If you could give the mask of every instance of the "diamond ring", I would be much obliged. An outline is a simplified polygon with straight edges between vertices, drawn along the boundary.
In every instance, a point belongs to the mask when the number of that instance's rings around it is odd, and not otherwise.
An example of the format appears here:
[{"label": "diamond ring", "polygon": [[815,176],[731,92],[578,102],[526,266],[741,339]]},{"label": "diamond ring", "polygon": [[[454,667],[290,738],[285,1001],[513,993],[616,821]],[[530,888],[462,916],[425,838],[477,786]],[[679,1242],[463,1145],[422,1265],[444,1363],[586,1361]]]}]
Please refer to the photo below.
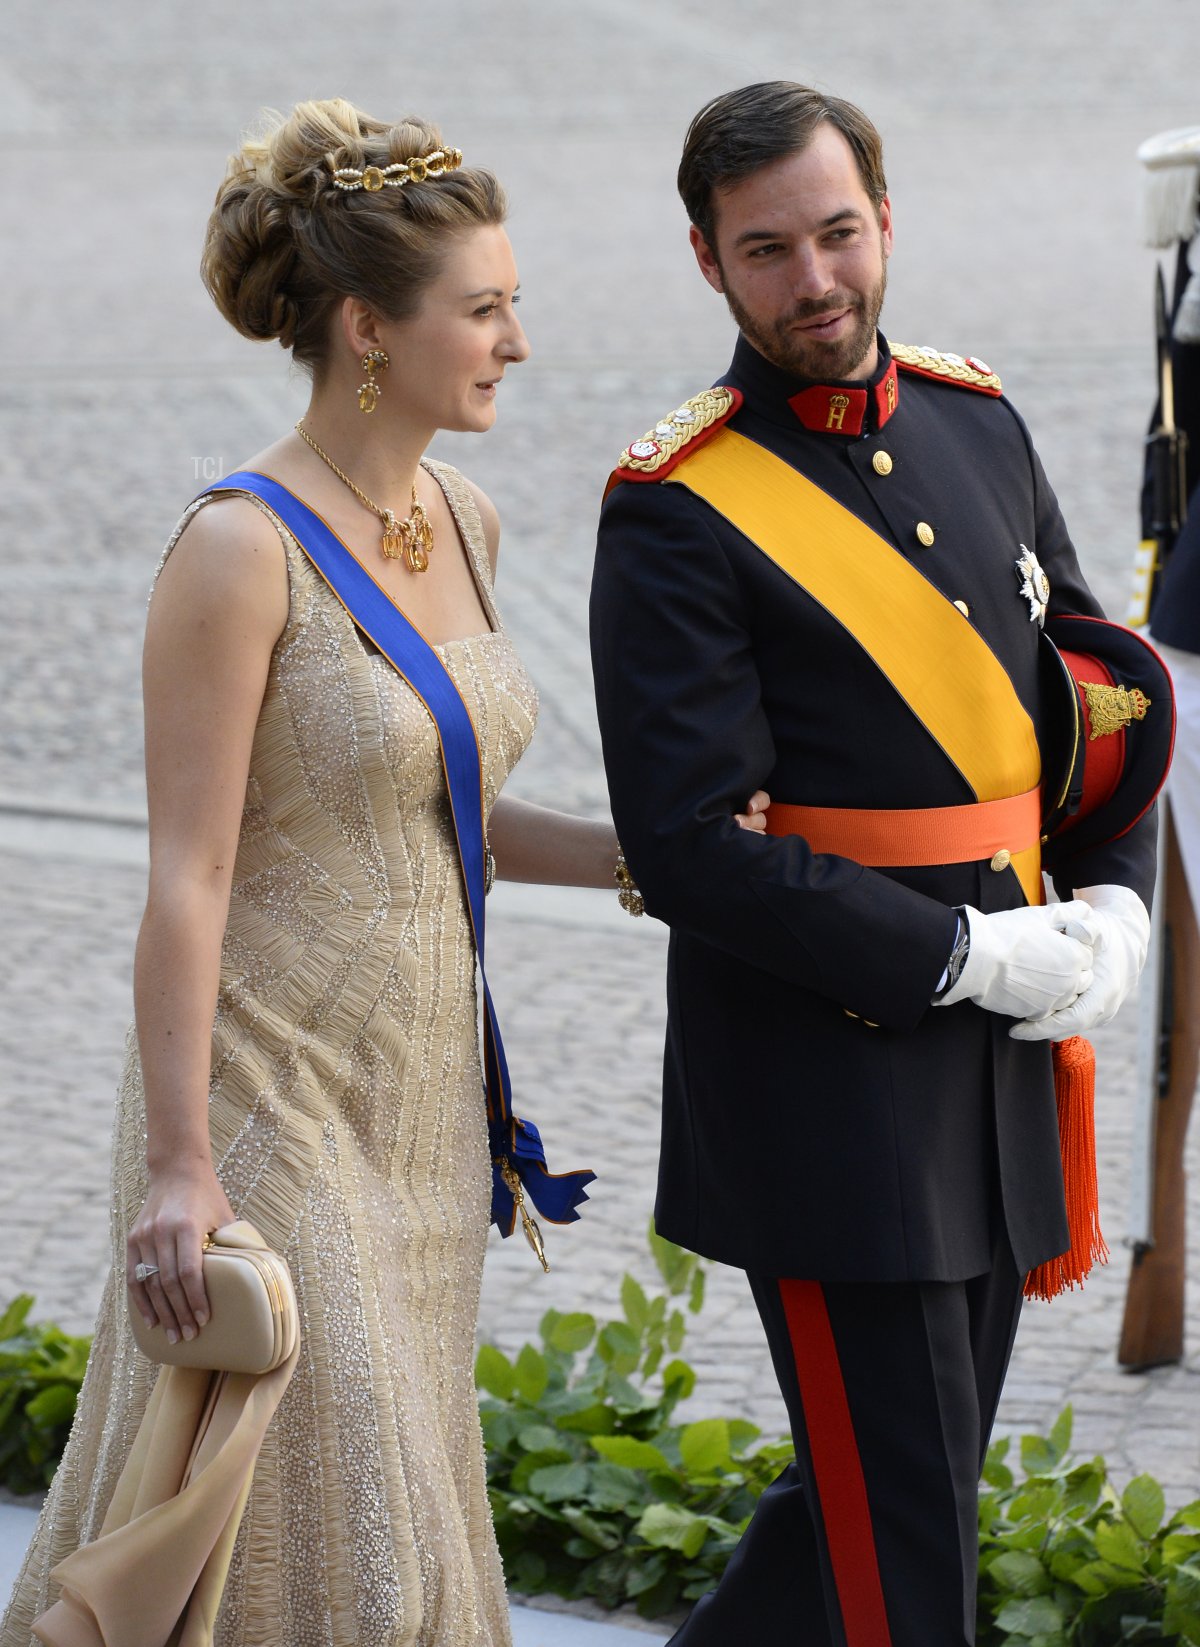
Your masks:
[{"label": "diamond ring", "polygon": [[159,1266],[152,1264],[142,1263],[138,1263],[135,1268],[134,1274],[137,1282],[144,1283],[151,1275],[159,1274]]}]

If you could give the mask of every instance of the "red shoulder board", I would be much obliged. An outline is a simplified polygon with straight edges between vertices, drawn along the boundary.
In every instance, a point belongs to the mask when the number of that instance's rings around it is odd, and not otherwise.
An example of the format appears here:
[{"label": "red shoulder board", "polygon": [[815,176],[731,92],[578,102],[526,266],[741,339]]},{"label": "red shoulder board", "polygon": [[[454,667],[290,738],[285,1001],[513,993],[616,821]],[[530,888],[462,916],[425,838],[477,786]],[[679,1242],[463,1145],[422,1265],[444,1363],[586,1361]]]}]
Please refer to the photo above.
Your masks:
[{"label": "red shoulder board", "polygon": [[606,492],[621,481],[658,481],[663,479],[691,452],[695,450],[721,428],[742,404],[743,396],[739,390],[717,385],[687,400],[624,450],[606,488]]},{"label": "red shoulder board", "polygon": [[910,373],[972,389],[994,396],[1002,394],[1001,380],[986,363],[973,356],[963,357],[957,354],[941,352],[931,348],[894,344],[889,340],[890,351],[898,367]]}]

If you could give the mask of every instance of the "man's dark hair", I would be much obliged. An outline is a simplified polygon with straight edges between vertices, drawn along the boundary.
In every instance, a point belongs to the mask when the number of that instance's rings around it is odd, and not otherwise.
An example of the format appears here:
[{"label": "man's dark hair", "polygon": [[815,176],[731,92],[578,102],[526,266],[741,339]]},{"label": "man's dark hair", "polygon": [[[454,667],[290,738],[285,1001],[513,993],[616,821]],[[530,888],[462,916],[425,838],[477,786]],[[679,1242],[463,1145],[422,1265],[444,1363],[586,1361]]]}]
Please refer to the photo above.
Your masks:
[{"label": "man's dark hair", "polygon": [[714,98],[695,116],[689,128],[677,177],[678,189],[691,221],[714,252],[715,190],[738,183],[766,164],[806,148],[820,122],[827,121],[843,134],[853,153],[866,192],[877,212],[886,194],[882,141],[871,120],[855,105],[796,83],[775,81],[753,84]]}]

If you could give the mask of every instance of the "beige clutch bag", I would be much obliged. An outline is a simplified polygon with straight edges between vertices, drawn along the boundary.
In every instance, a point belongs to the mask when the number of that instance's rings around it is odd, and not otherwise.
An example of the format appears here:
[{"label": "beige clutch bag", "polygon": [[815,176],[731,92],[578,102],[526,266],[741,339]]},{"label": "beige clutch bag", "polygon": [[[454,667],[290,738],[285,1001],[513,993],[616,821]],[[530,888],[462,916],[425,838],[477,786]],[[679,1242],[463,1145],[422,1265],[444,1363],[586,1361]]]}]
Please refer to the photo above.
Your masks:
[{"label": "beige clutch bag", "polygon": [[297,1306],[287,1266],[250,1224],[240,1220],[217,1230],[206,1246],[203,1265],[212,1318],[193,1341],[169,1346],[161,1329],[147,1329],[137,1310],[130,1315],[137,1342],[147,1357],[164,1362],[99,1533],[51,1569],[60,1597],[32,1624],[32,1636],[45,1647],[211,1647],[217,1615],[262,1440],[294,1371],[299,1354]]},{"label": "beige clutch bag", "polygon": [[130,1305],[130,1320],[137,1346],[146,1357],[159,1364],[214,1371],[260,1375],[272,1371],[291,1356],[298,1338],[298,1311],[290,1273],[284,1260],[267,1245],[254,1227],[244,1220],[218,1228],[205,1244],[203,1271],[211,1318],[193,1340],[169,1344],[162,1326],[147,1327],[139,1310]]}]

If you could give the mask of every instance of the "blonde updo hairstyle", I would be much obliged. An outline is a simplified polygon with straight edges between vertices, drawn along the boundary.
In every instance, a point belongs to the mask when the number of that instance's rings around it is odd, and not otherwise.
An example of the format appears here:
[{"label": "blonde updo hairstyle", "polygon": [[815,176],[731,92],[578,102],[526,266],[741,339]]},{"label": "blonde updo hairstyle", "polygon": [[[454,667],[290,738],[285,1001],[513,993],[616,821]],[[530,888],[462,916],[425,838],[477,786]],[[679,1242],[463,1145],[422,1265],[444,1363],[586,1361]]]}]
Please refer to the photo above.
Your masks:
[{"label": "blonde updo hairstyle", "polygon": [[497,180],[486,170],[465,167],[428,180],[374,191],[338,189],[332,173],[339,168],[383,167],[444,148],[439,129],[416,116],[391,124],[364,115],[342,98],[299,103],[287,117],[271,114],[230,159],[209,219],[201,266],[203,280],[221,313],[242,334],[256,341],[276,338],[313,376],[320,376],[329,348],[332,316],[343,297],[358,297],[383,319],[401,321],[416,312],[424,288],[437,277],[452,237],[474,228],[503,222],[506,200]]}]

